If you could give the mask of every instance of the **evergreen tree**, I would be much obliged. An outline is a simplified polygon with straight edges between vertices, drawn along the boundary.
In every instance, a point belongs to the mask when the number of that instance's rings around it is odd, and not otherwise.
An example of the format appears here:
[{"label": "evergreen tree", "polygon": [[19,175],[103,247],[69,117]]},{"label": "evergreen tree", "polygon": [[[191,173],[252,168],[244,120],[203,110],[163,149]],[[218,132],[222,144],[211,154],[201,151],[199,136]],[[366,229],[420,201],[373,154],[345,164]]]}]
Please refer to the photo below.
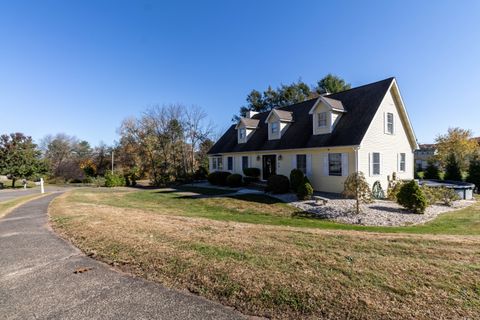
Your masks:
[{"label": "evergreen tree", "polygon": [[347,83],[342,79],[337,76],[330,74],[326,76],[317,83],[318,85],[316,89],[317,93],[321,94],[328,93],[335,93],[347,90],[351,88],[351,85]]},{"label": "evergreen tree", "polygon": [[480,159],[478,155],[477,155],[470,161],[468,174],[467,181],[471,183],[475,184],[477,192],[478,193],[480,193]]},{"label": "evergreen tree", "polygon": [[455,155],[453,153],[448,156],[446,164],[444,180],[458,181],[462,181],[462,176],[459,163]]},{"label": "evergreen tree", "polygon": [[439,180],[440,178],[440,173],[438,168],[433,162],[429,162],[427,167],[424,173],[424,179],[432,179]]}]

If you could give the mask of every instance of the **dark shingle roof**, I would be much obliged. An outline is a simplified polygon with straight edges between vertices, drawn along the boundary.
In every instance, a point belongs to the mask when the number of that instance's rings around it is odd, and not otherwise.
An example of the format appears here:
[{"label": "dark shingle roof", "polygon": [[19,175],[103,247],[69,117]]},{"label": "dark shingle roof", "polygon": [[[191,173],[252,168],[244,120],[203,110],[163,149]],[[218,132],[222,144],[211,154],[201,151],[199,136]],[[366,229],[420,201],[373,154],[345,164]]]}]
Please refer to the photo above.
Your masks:
[{"label": "dark shingle roof", "polygon": [[268,140],[268,125],[264,122],[270,112],[257,113],[253,118],[260,120],[258,127],[246,143],[238,144],[235,125],[232,125],[210,150],[208,154],[235,152],[291,149],[356,145],[360,144],[369,126],[394,78],[389,78],[384,80],[326,96],[326,97],[340,101],[346,111],[339,120],[331,134],[313,135],[312,118],[309,112],[318,99],[313,99],[289,106],[277,109],[292,112],[294,121],[279,140]]},{"label": "dark shingle roof", "polygon": [[258,119],[244,118],[243,116],[240,120],[240,122],[244,124],[246,128],[257,128],[259,121]]},{"label": "dark shingle roof", "polygon": [[280,120],[285,121],[292,121],[293,119],[293,112],[289,111],[281,110],[283,109],[275,109],[276,112],[280,119]]}]

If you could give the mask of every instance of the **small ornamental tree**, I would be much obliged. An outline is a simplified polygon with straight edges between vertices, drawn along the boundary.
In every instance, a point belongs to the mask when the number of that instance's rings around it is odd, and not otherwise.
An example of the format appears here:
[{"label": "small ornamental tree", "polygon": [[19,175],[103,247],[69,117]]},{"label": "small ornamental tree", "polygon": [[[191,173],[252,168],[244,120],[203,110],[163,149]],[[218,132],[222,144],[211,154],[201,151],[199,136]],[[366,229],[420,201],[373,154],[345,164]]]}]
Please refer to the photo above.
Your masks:
[{"label": "small ornamental tree", "polygon": [[477,155],[470,162],[469,167],[467,181],[468,182],[475,184],[477,192],[478,193],[480,193],[480,159]]},{"label": "small ornamental tree", "polygon": [[290,181],[291,187],[294,192],[297,192],[299,187],[304,183],[304,175],[302,171],[298,169],[293,169],[290,174]]},{"label": "small ornamental tree", "polygon": [[448,156],[446,165],[445,169],[445,173],[444,180],[458,181],[462,181],[462,176],[459,163],[456,157],[453,153]]},{"label": "small ornamental tree", "polygon": [[423,179],[429,179],[440,180],[440,173],[438,167],[433,163],[435,162],[430,161],[424,173]]},{"label": "small ornamental tree", "polygon": [[303,180],[298,187],[296,192],[298,200],[306,200],[311,198],[313,194],[313,188],[310,183],[308,178],[304,176]]},{"label": "small ornamental tree", "polygon": [[411,180],[411,181],[402,185],[397,195],[397,203],[409,210],[415,213],[423,214],[428,206],[428,203],[426,198],[419,186],[415,180]]},{"label": "small ornamental tree", "polygon": [[344,197],[356,199],[356,211],[358,215],[360,212],[360,203],[372,203],[372,193],[370,187],[365,178],[364,174],[361,172],[354,172],[347,177],[344,183],[344,189],[343,193],[342,193]]}]

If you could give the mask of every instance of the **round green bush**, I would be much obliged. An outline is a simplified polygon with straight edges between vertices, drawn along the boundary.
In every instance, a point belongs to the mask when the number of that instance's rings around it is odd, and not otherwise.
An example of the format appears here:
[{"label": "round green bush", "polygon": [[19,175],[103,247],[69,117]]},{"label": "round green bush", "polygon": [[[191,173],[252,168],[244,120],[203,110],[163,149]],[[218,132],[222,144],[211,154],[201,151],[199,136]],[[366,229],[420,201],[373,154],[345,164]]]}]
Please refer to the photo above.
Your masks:
[{"label": "round green bush", "polygon": [[105,187],[112,187],[125,186],[126,184],[126,182],[124,176],[120,174],[116,173],[112,173],[111,171],[107,171],[105,174]]},{"label": "round green bush", "polygon": [[304,177],[304,178],[301,184],[298,186],[297,191],[297,198],[300,200],[306,200],[311,199],[311,198],[313,194],[313,188],[310,183],[307,177]]},{"label": "round green bush", "polygon": [[244,168],[243,171],[244,175],[250,177],[259,178],[261,173],[259,168],[249,167],[248,168]]},{"label": "round green bush", "polygon": [[402,185],[397,195],[397,203],[401,205],[407,209],[415,213],[419,213],[423,214],[425,211],[428,205],[427,199],[415,180],[411,180],[411,181]]},{"label": "round green bush", "polygon": [[274,193],[275,194],[279,194],[288,193],[290,188],[290,183],[288,177],[287,177],[283,175],[273,175],[268,178],[267,182],[267,186],[265,191]]},{"label": "round green bush", "polygon": [[216,185],[225,186],[227,183],[227,177],[232,174],[230,172],[222,171],[217,171],[210,173],[207,178],[210,183],[214,185]]},{"label": "round green bush", "polygon": [[238,187],[242,185],[242,176],[239,174],[232,174],[228,176],[226,180],[228,186],[233,187]]},{"label": "round green bush", "polygon": [[297,169],[293,169],[290,174],[290,179],[291,189],[295,192],[297,192],[300,186],[304,181],[304,174],[301,170]]}]

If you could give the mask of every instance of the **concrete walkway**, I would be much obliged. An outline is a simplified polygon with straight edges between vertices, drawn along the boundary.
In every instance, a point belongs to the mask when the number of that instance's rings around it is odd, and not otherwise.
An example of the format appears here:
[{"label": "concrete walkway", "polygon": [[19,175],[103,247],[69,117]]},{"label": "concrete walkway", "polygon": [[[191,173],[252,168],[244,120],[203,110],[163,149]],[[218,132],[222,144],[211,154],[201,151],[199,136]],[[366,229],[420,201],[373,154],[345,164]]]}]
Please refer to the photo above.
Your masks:
[{"label": "concrete walkway", "polygon": [[[188,293],[166,288],[161,285],[114,271],[106,265],[85,256],[77,249],[55,235],[48,226],[47,214],[48,204],[57,194],[53,194],[30,202],[16,209],[0,221],[0,319],[7,319],[225,319],[241,319],[246,317],[233,310]],[[93,268],[83,273],[73,273],[79,268]]]}]

